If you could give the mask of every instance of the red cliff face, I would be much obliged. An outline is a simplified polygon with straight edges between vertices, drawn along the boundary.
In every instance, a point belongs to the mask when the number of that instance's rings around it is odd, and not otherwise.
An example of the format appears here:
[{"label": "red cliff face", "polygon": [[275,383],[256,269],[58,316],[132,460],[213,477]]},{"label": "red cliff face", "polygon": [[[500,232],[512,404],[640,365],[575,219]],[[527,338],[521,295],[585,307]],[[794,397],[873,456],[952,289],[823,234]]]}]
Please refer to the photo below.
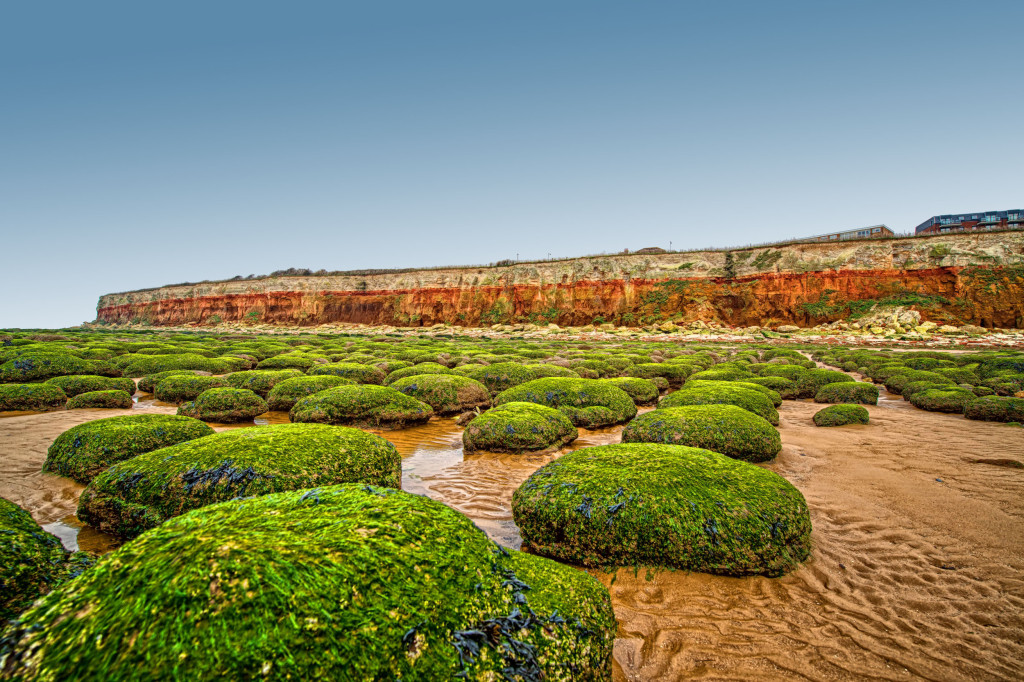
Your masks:
[{"label": "red cliff face", "polygon": [[735,278],[688,278],[583,280],[561,284],[472,285],[360,291],[287,291],[164,298],[100,307],[97,319],[120,323],[143,321],[158,325],[209,323],[215,315],[223,321],[246,321],[288,325],[311,325],[336,322],[414,326],[440,323],[471,326],[516,322],[556,323],[564,326],[608,322],[636,326],[665,320],[718,322],[738,326],[791,323],[805,326],[847,317],[865,310],[875,301],[916,307],[925,318],[940,322],[971,323],[989,327],[1024,327],[1024,273],[1021,268],[948,267],[915,270],[853,270],[755,275]]}]

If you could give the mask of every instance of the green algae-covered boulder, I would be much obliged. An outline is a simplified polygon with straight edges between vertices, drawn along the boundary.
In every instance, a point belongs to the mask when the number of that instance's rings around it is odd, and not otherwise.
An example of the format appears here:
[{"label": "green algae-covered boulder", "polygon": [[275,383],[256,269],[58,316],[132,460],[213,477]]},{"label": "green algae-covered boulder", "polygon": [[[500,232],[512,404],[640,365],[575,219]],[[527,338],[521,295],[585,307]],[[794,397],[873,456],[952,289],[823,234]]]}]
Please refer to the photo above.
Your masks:
[{"label": "green algae-covered boulder", "polygon": [[427,422],[433,415],[433,409],[428,405],[391,387],[366,384],[359,384],[328,389],[298,400],[288,414],[292,422],[307,423],[343,424],[375,428],[401,428]]},{"label": "green algae-covered boulder", "polygon": [[967,404],[964,411],[965,417],[974,420],[1005,422],[1024,422],[1024,398],[1008,397],[989,395],[977,399]]},{"label": "green algae-covered boulder", "polygon": [[954,382],[950,379],[934,372],[922,370],[915,370],[905,369],[897,373],[892,374],[885,379],[884,384],[888,391],[898,395],[902,393],[903,387],[911,383],[923,381],[954,386]]},{"label": "green algae-covered boulder", "polygon": [[915,393],[910,397],[909,402],[916,407],[923,410],[947,413],[963,414],[967,405],[977,399],[972,390],[951,386],[945,389],[929,389]]},{"label": "green algae-covered boulder", "polygon": [[380,385],[384,383],[386,378],[384,371],[375,366],[356,363],[339,362],[327,364],[316,365],[309,369],[307,374],[312,376],[329,375],[350,379],[359,384],[367,384]]},{"label": "green algae-covered boulder", "polygon": [[124,391],[131,395],[135,393],[136,387],[134,381],[129,378],[120,378],[91,375],[69,375],[49,379],[44,383],[59,387],[65,394],[69,398],[88,392],[107,390],[117,390]]},{"label": "green algae-covered boulder", "polygon": [[460,413],[477,408],[491,406],[491,397],[489,391],[483,384],[467,377],[451,374],[427,374],[404,377],[390,384],[391,387],[431,406],[437,415],[448,415]]},{"label": "green algae-covered boulder", "polygon": [[637,406],[644,406],[656,404],[658,400],[660,393],[658,386],[652,380],[636,377],[617,377],[604,380],[608,383],[626,392]]},{"label": "green algae-covered boulder", "polygon": [[523,366],[530,370],[534,378],[560,377],[575,378],[581,378],[577,372],[568,368],[550,364],[528,364]]},{"label": "green algae-covered boulder", "polygon": [[626,373],[633,377],[648,379],[658,377],[666,379],[670,386],[679,387],[695,369],[687,364],[665,363],[639,363],[627,368]]},{"label": "green algae-covered boulder", "polygon": [[836,404],[820,410],[813,415],[813,420],[816,426],[822,427],[841,426],[851,424],[867,424],[869,420],[869,414],[865,407],[855,404]]},{"label": "green algae-covered boulder", "polygon": [[228,358],[212,358],[196,353],[175,353],[162,355],[145,355],[137,354],[125,359],[127,363],[122,368],[125,377],[142,377],[147,375],[170,370],[201,370],[217,374],[231,371],[232,365]]},{"label": "green algae-covered boulder", "polygon": [[[31,605],[35,600],[66,580],[75,577],[92,564],[95,558],[86,552],[66,553],[56,537],[44,531],[35,521],[28,512],[7,499],[0,497],[0,624],[4,624],[10,619]],[[3,645],[0,639],[0,663],[3,659]]]},{"label": "green algae-covered boulder", "polygon": [[25,352],[0,364],[0,383],[26,383],[36,381],[42,381],[56,376],[75,375],[93,375],[97,366],[95,362],[64,353],[40,352]]},{"label": "green algae-covered boulder", "polygon": [[137,386],[139,392],[152,393],[155,391],[155,387],[161,380],[170,376],[210,376],[209,372],[205,372],[198,370],[169,370],[147,375],[139,379]]},{"label": "green algae-covered boulder", "polygon": [[866,382],[845,381],[823,385],[813,399],[818,403],[844,403],[877,405],[879,393],[878,386]]},{"label": "green algae-covered boulder", "polygon": [[910,398],[916,393],[931,389],[945,389],[952,388],[951,384],[946,384],[929,381],[915,381],[901,386],[901,394],[904,400],[909,402]]},{"label": "green algae-covered boulder", "polygon": [[8,629],[4,676],[22,680],[335,680],[494,680],[609,681],[616,624],[607,590],[589,574],[558,563],[497,546],[465,516],[431,499],[385,488],[348,484],[233,500],[209,506],[170,520],[102,558],[94,569],[49,595]]},{"label": "green algae-covered boulder", "polygon": [[738,406],[765,419],[775,427],[779,422],[779,416],[770,398],[751,388],[733,385],[737,382],[721,382],[711,387],[693,386],[679,390],[663,398],[658,405],[658,409],[691,405],[729,404]]},{"label": "green algae-covered boulder", "polygon": [[398,489],[401,483],[401,458],[394,446],[383,438],[357,429],[316,424],[286,424],[228,431],[141,454],[113,465],[95,477],[80,497],[78,515],[81,520],[101,530],[121,537],[130,538],[173,517],[202,506],[234,498],[341,483],[364,483]]},{"label": "green algae-covered boulder", "polygon": [[777,392],[782,399],[796,399],[799,392],[796,388],[795,382],[782,377],[770,376],[760,376],[747,379],[741,383],[750,384],[755,384],[763,386]]},{"label": "green algae-covered boulder", "polygon": [[500,362],[485,366],[466,366],[464,374],[485,385],[491,393],[495,395],[509,388],[523,384],[536,378],[534,372],[524,365],[510,362]]},{"label": "green algae-covered boulder", "polygon": [[604,380],[560,378],[545,378],[533,380],[504,391],[494,398],[496,405],[512,402],[530,402],[556,408],[566,414],[574,425],[585,428],[597,428],[624,423],[637,415],[636,406],[629,394]]},{"label": "green algae-covered boulder", "polygon": [[90,421],[68,429],[55,439],[48,449],[43,471],[69,477],[86,485],[98,474],[113,464],[145,452],[212,435],[214,430],[201,421],[183,416],[152,414],[141,414],[111,417]]},{"label": "green algae-covered boulder", "polygon": [[733,458],[753,462],[763,462],[774,458],[781,450],[781,440],[777,429],[762,417],[734,405],[697,405],[659,409],[638,416],[627,425],[622,434],[622,443],[659,443],[696,447],[711,450]]},{"label": "green algae-covered boulder", "polygon": [[454,372],[448,367],[434,362],[424,362],[407,367],[394,370],[388,374],[383,383],[389,386],[398,380],[413,376],[433,374],[450,375]]},{"label": "green algae-covered boulder", "polygon": [[275,385],[268,394],[267,401],[270,410],[279,411],[289,411],[299,399],[327,389],[345,385],[353,385],[357,383],[352,379],[327,374],[327,375],[304,376],[287,379]]},{"label": "green algae-covered boulder", "polygon": [[282,370],[249,370],[231,373],[224,377],[229,387],[251,390],[264,399],[268,396],[270,391],[276,384],[286,380],[305,375],[298,369],[284,369]]},{"label": "green algae-covered boulder", "polygon": [[251,390],[230,388],[214,388],[203,392],[193,401],[182,404],[176,414],[216,423],[237,423],[251,421],[256,416],[269,411],[266,401]]},{"label": "green algae-covered boulder", "polygon": [[165,402],[178,403],[195,400],[202,393],[213,388],[220,388],[229,387],[224,377],[188,375],[174,375],[163,378],[154,387],[154,394],[157,399]]},{"label": "green algae-covered boulder", "polygon": [[114,409],[130,409],[133,404],[132,396],[125,391],[117,390],[101,390],[82,393],[70,399],[66,404],[67,409],[95,408]]},{"label": "green algae-covered boulder", "polygon": [[726,388],[734,388],[736,387],[745,388],[756,391],[769,398],[774,408],[778,408],[782,403],[782,396],[776,391],[768,387],[757,383],[737,380],[727,381],[697,380],[690,380],[683,386],[681,390]]},{"label": "green algae-covered boulder", "polygon": [[566,415],[554,408],[527,402],[510,402],[495,407],[470,421],[467,425],[462,437],[465,451],[470,452],[478,450],[519,453],[557,449],[575,440],[578,436],[577,429]]},{"label": "green algae-covered boulder", "polygon": [[36,383],[38,384],[6,384],[0,385],[0,411],[48,411],[64,409],[67,399],[63,391],[57,386]]},{"label": "green algae-covered boulder", "polygon": [[814,398],[820,389],[824,386],[832,383],[847,382],[852,382],[856,380],[847,374],[836,370],[822,369],[809,369],[796,380],[797,398]]},{"label": "green algae-covered boulder", "polygon": [[674,445],[633,443],[586,448],[572,452],[539,469],[515,491],[511,505],[526,548],[541,555],[588,566],[660,566],[725,575],[759,575],[778,576],[792,569],[809,555],[811,524],[804,496],[781,476],[757,466],[702,449]]}]

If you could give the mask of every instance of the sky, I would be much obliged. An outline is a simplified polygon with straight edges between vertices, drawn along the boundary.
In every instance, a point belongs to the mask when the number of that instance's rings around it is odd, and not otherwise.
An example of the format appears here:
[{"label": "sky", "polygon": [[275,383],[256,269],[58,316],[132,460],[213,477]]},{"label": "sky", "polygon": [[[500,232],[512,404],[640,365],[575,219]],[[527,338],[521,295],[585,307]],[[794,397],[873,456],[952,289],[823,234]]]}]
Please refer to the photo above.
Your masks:
[{"label": "sky", "polygon": [[824,2],[475,0],[193,1],[162,3],[40,0],[2,5],[0,19],[0,327],[63,327],[94,319],[99,295],[165,284],[259,274],[291,267],[332,270],[415,267],[592,254],[653,246],[678,249],[739,246],[883,223],[903,233],[934,214],[1024,208],[1024,2],[887,1]]}]

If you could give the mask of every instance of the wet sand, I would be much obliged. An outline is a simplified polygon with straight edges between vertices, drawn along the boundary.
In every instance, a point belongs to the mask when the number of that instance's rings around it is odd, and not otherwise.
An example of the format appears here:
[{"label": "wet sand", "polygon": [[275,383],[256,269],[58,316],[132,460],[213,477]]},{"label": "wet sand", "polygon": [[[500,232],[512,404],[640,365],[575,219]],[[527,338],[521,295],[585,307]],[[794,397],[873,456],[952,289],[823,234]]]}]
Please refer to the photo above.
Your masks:
[{"label": "wet sand", "polygon": [[[1007,680],[1024,678],[1024,469],[1008,466],[1024,460],[1024,429],[918,410],[884,393],[878,406],[868,406],[872,422],[865,426],[818,428],[810,420],[820,404],[786,401],[780,409],[783,452],[768,467],[786,477],[804,493],[811,509],[814,547],[811,560],[783,579],[728,578],[669,571],[591,571],[609,587],[620,626],[615,651],[617,680],[792,680]],[[467,514],[496,540],[513,548],[521,543],[510,513],[511,492],[537,468],[576,447],[618,442],[621,428],[585,431],[571,447],[554,454],[517,456],[489,453],[462,455],[460,429],[451,419],[439,419],[420,427],[382,433],[403,453],[403,489],[436,498]],[[79,533],[73,515],[82,486],[39,471],[49,443],[66,428],[91,419],[128,413],[121,410],[77,410],[0,418],[0,494],[20,504],[68,544],[101,551],[111,546],[109,539],[86,528]],[[136,408],[171,413],[174,407],[142,399]],[[285,413],[269,413],[256,421],[264,423],[287,421]]]}]

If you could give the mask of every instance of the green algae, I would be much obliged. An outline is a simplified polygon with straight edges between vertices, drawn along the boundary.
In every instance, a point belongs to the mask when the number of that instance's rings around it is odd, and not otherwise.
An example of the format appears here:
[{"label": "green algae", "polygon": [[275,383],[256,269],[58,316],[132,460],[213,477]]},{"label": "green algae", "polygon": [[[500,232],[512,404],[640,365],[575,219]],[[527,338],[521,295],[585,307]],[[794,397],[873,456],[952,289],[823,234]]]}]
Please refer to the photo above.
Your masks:
[{"label": "green algae", "polygon": [[0,411],[48,411],[64,409],[68,398],[59,387],[47,384],[40,384],[0,384]]},{"label": "green algae", "polygon": [[66,409],[96,408],[113,409],[130,409],[133,404],[132,396],[128,392],[120,390],[101,390],[82,393],[68,400],[66,404]]},{"label": "green algae", "polygon": [[68,429],[55,439],[48,449],[43,471],[69,477],[83,484],[89,483],[94,477],[114,463],[131,458],[142,453],[210,435],[215,432],[209,426],[198,420],[187,417],[170,415],[144,414],[111,417],[90,421]]},{"label": "green algae", "polygon": [[350,379],[360,384],[382,385],[387,377],[382,369],[373,366],[356,363],[339,362],[327,364],[316,365],[309,369],[307,374],[311,376],[330,375]]},{"label": "green algae", "polygon": [[737,382],[715,382],[713,386],[706,387],[698,385],[691,385],[667,396],[659,402],[657,409],[661,409],[691,405],[703,405],[726,404],[735,405],[744,409],[765,419],[775,427],[779,424],[779,416],[769,397],[756,390],[737,385]]},{"label": "green algae", "polygon": [[923,410],[947,413],[963,414],[968,405],[978,399],[972,391],[952,386],[946,388],[934,388],[916,392],[909,398],[909,402],[916,407]]},{"label": "green algae", "polygon": [[398,380],[413,376],[434,374],[445,375],[450,375],[454,373],[449,367],[433,362],[423,362],[403,368],[394,370],[388,374],[383,383],[389,386]]},{"label": "green algae", "polygon": [[816,426],[823,427],[841,426],[851,424],[867,424],[869,420],[869,414],[865,407],[855,404],[835,404],[820,410],[813,415],[813,420]]},{"label": "green algae", "polygon": [[965,417],[974,420],[1005,422],[1024,422],[1024,398],[1008,397],[990,395],[979,398],[967,404],[964,410]]},{"label": "green algae", "polygon": [[116,390],[125,391],[130,395],[134,394],[136,389],[135,382],[129,378],[118,378],[93,375],[68,375],[45,380],[46,384],[56,386],[62,390],[68,398],[87,392],[106,390]]},{"label": "green algae", "polygon": [[660,566],[726,575],[782,575],[809,556],[811,525],[806,503],[798,490],[774,472],[706,450],[682,446],[644,443],[601,446],[574,451],[539,469],[513,493],[513,517],[521,532],[525,547],[537,554],[588,566]]},{"label": "green algae", "polygon": [[172,376],[206,376],[210,375],[199,370],[168,370],[166,371],[147,375],[139,379],[137,386],[138,392],[149,393],[154,393],[156,384],[163,379]]},{"label": "green algae", "polygon": [[638,416],[627,425],[622,434],[622,443],[658,443],[695,447],[714,451],[736,459],[752,462],[761,462],[773,459],[781,450],[782,446],[779,432],[766,419],[734,405],[698,405],[659,409]]},{"label": "green algae", "polygon": [[367,485],[338,485],[223,502],[174,518],[102,558],[93,570],[48,596],[11,626],[3,646],[7,652],[1,675],[15,679],[193,680],[294,679],[380,680],[530,680],[611,682],[611,651],[616,627],[607,590],[589,574],[545,559],[498,547],[466,517],[431,499]]},{"label": "green algae", "polygon": [[276,384],[270,391],[267,397],[268,406],[270,410],[279,411],[289,411],[299,399],[327,389],[345,385],[352,385],[357,383],[352,379],[326,374],[290,378]]},{"label": "green algae", "polygon": [[223,388],[228,387],[227,380],[223,377],[188,375],[173,375],[162,378],[155,386],[153,392],[157,399],[165,402],[178,403],[195,400],[202,393],[213,388]]},{"label": "green algae", "polygon": [[618,377],[603,380],[628,394],[637,406],[644,406],[656,404],[659,398],[660,392],[658,387],[652,380],[636,377]]},{"label": "green algae", "polygon": [[235,423],[251,421],[254,417],[268,411],[268,406],[264,399],[251,390],[231,388],[214,388],[203,392],[193,401],[182,404],[176,414],[206,421],[220,423]]},{"label": "green algae", "polygon": [[499,362],[484,366],[463,366],[466,370],[463,374],[485,385],[491,393],[495,395],[512,387],[521,385],[536,378],[534,372],[524,365],[510,362]]},{"label": "green algae", "polygon": [[433,409],[428,405],[393,388],[368,384],[359,384],[328,389],[298,400],[289,413],[291,421],[301,423],[345,424],[375,428],[398,428],[427,422],[433,415]]},{"label": "green algae", "polygon": [[305,375],[298,369],[284,369],[282,370],[249,370],[230,373],[224,377],[230,387],[250,390],[265,399],[276,384],[286,380]]},{"label": "green algae", "polygon": [[479,450],[516,453],[533,452],[559,448],[575,440],[578,436],[577,428],[567,416],[557,409],[529,402],[508,402],[493,408],[470,421],[463,432],[462,439],[465,451],[470,452]]},{"label": "green algae", "polygon": [[436,414],[441,415],[455,414],[491,405],[491,397],[489,391],[483,384],[467,377],[451,374],[425,374],[404,377],[389,384],[392,388],[431,406]]},{"label": "green algae", "polygon": [[530,402],[558,409],[567,415],[574,425],[586,428],[597,428],[626,422],[636,416],[636,406],[629,394],[604,380],[590,379],[544,378],[530,381],[506,390],[495,397],[495,405],[513,402]]},{"label": "green algae", "polygon": [[258,495],[340,483],[364,483],[399,489],[401,482],[401,458],[394,446],[383,438],[355,429],[317,424],[286,424],[228,431],[147,452],[114,464],[94,478],[81,496],[78,511],[79,518],[101,530],[122,537],[130,538],[171,518],[196,508],[241,496]]},{"label": "green algae", "polygon": [[879,394],[878,386],[866,382],[845,381],[823,385],[814,397],[816,403],[844,403],[877,405]]}]

